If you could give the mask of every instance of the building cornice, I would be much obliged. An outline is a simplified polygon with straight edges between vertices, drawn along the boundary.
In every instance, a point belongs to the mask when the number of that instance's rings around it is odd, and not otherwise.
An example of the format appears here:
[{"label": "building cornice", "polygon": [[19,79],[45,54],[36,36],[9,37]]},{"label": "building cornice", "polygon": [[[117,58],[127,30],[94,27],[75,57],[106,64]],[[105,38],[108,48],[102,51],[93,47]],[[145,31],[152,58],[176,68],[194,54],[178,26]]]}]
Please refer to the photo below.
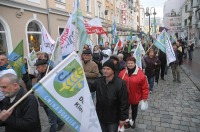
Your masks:
[{"label": "building cornice", "polygon": [[28,11],[31,11],[40,13],[47,14],[48,12],[46,8],[42,8],[26,4],[17,2],[15,1],[6,0],[2,0],[1,2],[0,0],[0,5],[3,5],[9,7],[20,9],[21,8]]}]

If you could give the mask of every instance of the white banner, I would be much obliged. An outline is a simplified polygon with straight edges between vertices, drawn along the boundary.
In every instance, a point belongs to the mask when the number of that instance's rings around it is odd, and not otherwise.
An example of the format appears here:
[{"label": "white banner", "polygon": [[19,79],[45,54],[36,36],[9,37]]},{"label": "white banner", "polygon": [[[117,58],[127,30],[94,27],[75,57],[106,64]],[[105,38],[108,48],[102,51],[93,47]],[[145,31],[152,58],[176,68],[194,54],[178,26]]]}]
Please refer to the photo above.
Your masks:
[{"label": "white banner", "polygon": [[175,61],[176,59],[174,51],[172,46],[168,35],[167,34],[166,32],[165,46],[166,48],[166,53],[167,65],[171,64],[170,63]]},{"label": "white banner", "polygon": [[33,88],[37,96],[56,114],[74,131],[79,132],[101,132],[101,128],[99,122],[91,95],[89,89],[82,65],[81,61],[78,55],[74,52],[73,52],[68,56],[51,71],[35,85]]},{"label": "white banner", "polygon": [[42,52],[51,53],[51,55],[53,51],[55,46],[55,41],[54,41],[46,30],[44,26],[42,26],[42,43],[41,50]]},{"label": "white banner", "polygon": [[55,49],[52,57],[52,61],[53,61],[55,66],[59,64],[62,60],[61,49],[59,41],[59,38],[57,38]]},{"label": "white banner", "polygon": [[63,32],[60,37],[60,42],[59,40],[61,48],[62,53],[61,51],[62,56],[66,56],[68,55],[75,50],[74,41],[75,41],[74,37],[75,33],[74,35],[75,31],[75,27],[72,23],[72,16],[69,17],[71,18],[69,18],[66,26]]},{"label": "white banner", "polygon": [[28,71],[28,73],[34,75],[35,73],[35,66],[34,65],[37,59],[37,56],[35,51],[33,49],[32,51],[27,57]]}]

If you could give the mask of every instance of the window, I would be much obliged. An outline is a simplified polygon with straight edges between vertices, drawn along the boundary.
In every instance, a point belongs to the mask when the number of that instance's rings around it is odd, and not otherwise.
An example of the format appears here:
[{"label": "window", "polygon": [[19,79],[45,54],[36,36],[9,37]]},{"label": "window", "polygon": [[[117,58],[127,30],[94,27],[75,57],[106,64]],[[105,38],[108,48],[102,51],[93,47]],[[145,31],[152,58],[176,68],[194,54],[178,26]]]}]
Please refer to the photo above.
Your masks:
[{"label": "window", "polygon": [[185,12],[187,12],[187,5],[185,5]]},{"label": "window", "polygon": [[90,0],[86,0],[86,11],[89,12],[90,12]]},{"label": "window", "polygon": [[63,3],[65,3],[65,0],[55,0],[55,1]]},{"label": "window", "polygon": [[7,55],[8,54],[7,49],[7,44],[6,37],[6,33],[4,28],[0,20],[0,54],[6,54]]},{"label": "window", "polygon": [[29,2],[36,3],[40,4],[40,0],[26,0]]},{"label": "window", "polygon": [[41,40],[41,31],[40,27],[37,23],[36,21],[33,21],[29,23],[27,28],[27,32],[29,47],[29,51],[30,53],[33,49],[37,52],[38,51],[40,51],[40,46],[42,41]]},{"label": "window", "polygon": [[59,36],[61,36],[61,35],[64,30],[64,28],[59,27]]}]

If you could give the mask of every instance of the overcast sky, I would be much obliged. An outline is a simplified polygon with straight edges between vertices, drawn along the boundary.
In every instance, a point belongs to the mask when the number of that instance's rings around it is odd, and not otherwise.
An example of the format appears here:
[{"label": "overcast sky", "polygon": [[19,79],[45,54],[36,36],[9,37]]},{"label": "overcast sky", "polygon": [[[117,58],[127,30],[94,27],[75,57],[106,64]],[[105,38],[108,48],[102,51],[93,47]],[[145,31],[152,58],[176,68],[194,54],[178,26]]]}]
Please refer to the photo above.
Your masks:
[{"label": "overcast sky", "polygon": [[[156,17],[163,17],[163,9],[165,1],[168,1],[166,0],[140,0],[140,5],[144,5],[143,6],[145,9],[146,12],[146,7],[151,7],[149,8],[154,7],[155,7],[156,13],[157,13]],[[153,8],[152,11],[153,13]]]}]

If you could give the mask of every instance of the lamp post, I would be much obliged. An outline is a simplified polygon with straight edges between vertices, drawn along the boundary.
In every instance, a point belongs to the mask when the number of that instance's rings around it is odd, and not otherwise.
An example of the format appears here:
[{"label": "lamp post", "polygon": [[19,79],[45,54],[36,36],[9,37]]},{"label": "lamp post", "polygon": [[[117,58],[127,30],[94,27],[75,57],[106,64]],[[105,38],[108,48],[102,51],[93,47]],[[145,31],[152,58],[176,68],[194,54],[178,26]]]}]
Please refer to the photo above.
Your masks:
[{"label": "lamp post", "polygon": [[145,14],[148,18],[149,15],[149,42],[150,40],[150,16],[149,7],[147,7],[146,10]]},{"label": "lamp post", "polygon": [[[153,7],[150,8],[153,9],[154,9],[153,16],[154,14],[154,23],[155,21],[155,15],[158,13],[155,12],[155,8]],[[155,22],[154,24],[154,30],[155,28]],[[150,11],[151,13],[151,10]],[[153,31],[153,30],[152,29],[152,31]]]},{"label": "lamp post", "polygon": [[154,18],[155,20],[155,15],[158,13],[155,12],[155,8],[153,7],[150,8],[150,10],[148,6],[146,9],[145,15],[148,16],[149,16],[149,42],[150,40],[150,33],[151,29],[150,16],[152,13],[151,14],[151,9],[154,9],[153,16],[154,14]]}]

